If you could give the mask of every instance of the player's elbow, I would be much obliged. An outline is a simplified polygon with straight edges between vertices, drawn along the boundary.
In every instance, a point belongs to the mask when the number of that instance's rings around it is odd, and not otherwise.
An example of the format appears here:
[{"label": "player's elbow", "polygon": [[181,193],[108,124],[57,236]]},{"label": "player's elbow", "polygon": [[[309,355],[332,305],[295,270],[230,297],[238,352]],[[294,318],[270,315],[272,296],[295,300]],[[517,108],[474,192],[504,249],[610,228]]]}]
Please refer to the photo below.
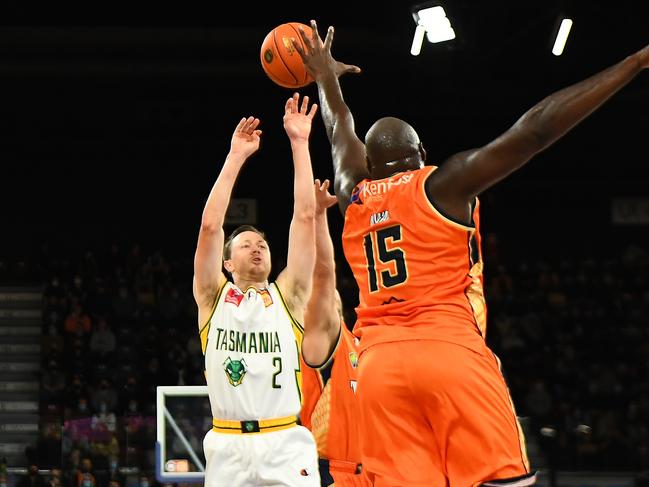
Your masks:
[{"label": "player's elbow", "polygon": [[524,141],[529,152],[535,154],[547,148],[556,138],[553,121],[547,117],[547,112],[544,105],[540,105],[533,108],[529,111],[516,123],[515,127],[519,135]]},{"label": "player's elbow", "polygon": [[200,228],[200,233],[204,235],[212,235],[216,234],[222,230],[222,222],[216,219],[207,217],[203,217]]},{"label": "player's elbow", "polygon": [[317,292],[321,289],[331,288],[335,287],[335,263],[322,258],[316,254],[316,258],[313,275],[313,292]]},{"label": "player's elbow", "polygon": [[320,368],[324,366],[329,359],[332,351],[336,344],[329,340],[328,340],[325,334],[317,333],[308,334],[305,330],[305,334],[302,345],[302,357],[307,365],[312,368]]},{"label": "player's elbow", "polygon": [[297,223],[306,224],[314,226],[315,224],[315,204],[296,204],[294,208],[293,217],[293,222]]}]

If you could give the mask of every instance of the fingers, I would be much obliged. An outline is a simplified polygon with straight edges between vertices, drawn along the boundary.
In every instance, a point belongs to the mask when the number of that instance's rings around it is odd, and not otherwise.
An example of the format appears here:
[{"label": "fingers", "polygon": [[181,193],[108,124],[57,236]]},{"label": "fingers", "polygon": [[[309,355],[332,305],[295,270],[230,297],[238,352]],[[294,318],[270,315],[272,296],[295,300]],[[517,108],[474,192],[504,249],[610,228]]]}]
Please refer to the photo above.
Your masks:
[{"label": "fingers", "polygon": [[[302,102],[300,113],[304,114],[307,113],[308,108],[309,98],[308,96],[304,96]],[[296,93],[297,97],[298,96],[300,95]]]},{"label": "fingers", "polygon": [[314,40],[309,38],[303,28],[300,25],[299,29],[298,29],[304,45],[309,52],[312,52],[315,44]]},{"label": "fingers", "polygon": [[245,117],[240,120],[234,132],[240,132],[245,133],[249,135],[256,131],[258,124],[259,126],[260,120],[252,116],[245,118]]},{"label": "fingers", "polygon": [[334,28],[333,26],[329,26],[326,37],[324,43],[324,49],[326,50],[330,50],[334,35]]},{"label": "fingers", "polygon": [[257,118],[249,117],[253,119],[252,120],[247,126],[247,133],[252,133],[256,131],[258,126],[260,122],[261,121]]},{"label": "fingers", "polygon": [[357,66],[353,65],[347,65],[346,63],[344,72],[347,73],[352,73],[356,74],[361,72],[361,68]]},{"label": "fingers", "polygon": [[247,119],[244,116],[239,122],[236,127],[235,130],[235,132],[241,131]]},{"label": "fingers", "polygon": [[291,102],[292,113],[300,113],[299,104],[299,96],[300,96],[298,92],[295,92],[292,97]]},{"label": "fingers", "polygon": [[314,182],[314,187],[315,185],[317,191],[322,193],[323,192],[327,192],[330,184],[329,179],[325,179],[322,183],[320,179],[315,179]]},{"label": "fingers", "polygon": [[310,24],[310,25],[312,29],[312,41],[313,45],[322,45],[322,41],[319,35],[316,21],[311,19]]},{"label": "fingers", "polygon": [[309,100],[310,100],[308,96],[303,96],[301,106],[299,100],[300,95],[297,91],[292,97],[287,100],[285,107],[285,114],[298,113],[307,116],[310,120],[314,117],[318,107],[315,103],[309,108]]},{"label": "fingers", "polygon": [[[305,62],[305,53],[300,44],[301,43],[298,43],[296,39],[292,38],[291,37],[291,42],[295,50],[297,51],[303,62]],[[301,34],[304,39],[305,35],[301,28],[300,27]]]},{"label": "fingers", "polygon": [[317,112],[318,106],[315,102],[311,107],[310,111],[308,112],[307,117],[312,120]]}]

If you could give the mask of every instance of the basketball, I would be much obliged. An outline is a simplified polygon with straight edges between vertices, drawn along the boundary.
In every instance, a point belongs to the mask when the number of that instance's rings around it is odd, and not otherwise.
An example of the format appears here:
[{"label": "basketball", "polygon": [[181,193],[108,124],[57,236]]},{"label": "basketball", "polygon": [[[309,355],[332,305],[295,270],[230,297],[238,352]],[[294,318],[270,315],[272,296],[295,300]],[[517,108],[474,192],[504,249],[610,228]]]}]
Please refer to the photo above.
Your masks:
[{"label": "basketball", "polygon": [[304,50],[305,48],[299,29],[300,25],[309,38],[312,34],[312,29],[307,25],[295,22],[289,22],[278,26],[268,33],[263,42],[261,48],[260,56],[262,67],[269,78],[278,85],[287,88],[297,88],[305,86],[312,82],[313,78],[308,74],[300,56],[291,43],[292,37]]}]

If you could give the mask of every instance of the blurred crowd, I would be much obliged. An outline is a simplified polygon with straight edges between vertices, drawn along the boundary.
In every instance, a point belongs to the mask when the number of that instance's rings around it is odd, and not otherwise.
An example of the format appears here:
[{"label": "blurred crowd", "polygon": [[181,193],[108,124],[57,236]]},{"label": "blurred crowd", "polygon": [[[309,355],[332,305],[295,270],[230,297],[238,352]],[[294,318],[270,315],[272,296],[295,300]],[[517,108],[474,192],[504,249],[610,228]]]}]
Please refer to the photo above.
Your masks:
[{"label": "blurred crowd", "polygon": [[[116,481],[120,467],[134,468],[151,475],[155,465],[155,433],[156,385],[204,385],[202,355],[196,328],[196,312],[191,293],[191,262],[170,261],[160,252],[143,255],[138,244],[127,248],[113,245],[103,253],[86,252],[78,258],[62,259],[54,257],[47,260],[44,292],[41,390],[40,398],[41,440],[34,453],[40,467],[62,467],[64,472],[103,472],[101,484],[106,485],[109,480]],[[74,487],[88,487],[73,481]]]},{"label": "blurred crowd", "polygon": [[[161,251],[145,252],[136,244],[126,247],[115,245],[100,253],[89,252],[69,258],[46,257],[40,271],[44,285],[41,391],[41,439],[32,452],[34,465],[53,469],[66,487],[121,486],[120,466],[134,467],[150,476],[155,464],[155,388],[159,385],[204,385],[202,356],[196,326],[196,309],[191,295],[192,261],[167,258]],[[509,258],[500,251],[495,235],[485,238],[485,287],[488,305],[488,343],[501,359],[519,417],[525,417],[526,433],[537,446],[533,454],[542,466],[565,470],[649,470],[649,325],[649,252],[633,245],[599,259],[573,257],[553,260]],[[348,324],[353,324],[357,296],[354,282],[340,264],[339,284]],[[147,487],[150,478],[143,474],[140,484]]]}]

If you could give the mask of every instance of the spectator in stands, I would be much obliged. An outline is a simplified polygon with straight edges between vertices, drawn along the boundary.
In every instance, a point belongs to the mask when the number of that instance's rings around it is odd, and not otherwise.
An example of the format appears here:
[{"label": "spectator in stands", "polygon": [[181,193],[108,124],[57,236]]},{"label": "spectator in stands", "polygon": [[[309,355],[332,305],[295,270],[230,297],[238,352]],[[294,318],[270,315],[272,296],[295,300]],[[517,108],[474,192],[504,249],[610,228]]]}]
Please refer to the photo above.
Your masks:
[{"label": "spectator in stands", "polygon": [[81,306],[85,305],[88,293],[84,285],[84,280],[82,276],[78,273],[76,273],[73,278],[71,287],[69,289],[68,294],[75,302],[80,304]]},{"label": "spectator in stands", "polygon": [[112,301],[112,310],[116,318],[128,321],[134,317],[137,309],[135,300],[128,288],[127,284],[123,281],[119,285],[117,292]]},{"label": "spectator in stands", "polygon": [[95,411],[100,411],[103,407],[107,411],[114,411],[118,404],[118,396],[117,392],[107,379],[101,379],[97,387],[93,388],[90,394],[91,404]]},{"label": "spectator in stands", "polygon": [[62,462],[62,451],[61,424],[58,422],[44,422],[41,426],[41,435],[38,442],[37,449],[39,461],[40,465],[44,468],[55,469],[61,466]]},{"label": "spectator in stands", "polygon": [[96,487],[97,483],[96,478],[93,472],[93,467],[91,459],[88,457],[84,457],[81,461],[80,467],[77,471],[76,475],[74,479],[74,483],[73,487]]},{"label": "spectator in stands", "polygon": [[87,306],[93,315],[106,317],[111,311],[111,300],[104,279],[101,277],[97,277],[94,281],[92,289],[89,294]]},{"label": "spectator in stands", "polygon": [[[50,470],[50,476],[46,484],[46,487],[62,487],[62,472],[60,468],[56,467]],[[60,457],[59,460],[60,462]]]},{"label": "spectator in stands", "polygon": [[41,475],[40,475],[38,466],[34,464],[31,464],[28,469],[27,475],[24,476],[17,482],[16,487],[46,487],[45,482]]},{"label": "spectator in stands", "polygon": [[90,349],[101,356],[105,356],[113,352],[116,347],[116,339],[114,334],[109,327],[105,318],[98,318],[97,325],[93,331],[90,340]]},{"label": "spectator in stands", "polygon": [[56,403],[60,403],[62,399],[62,395],[65,390],[65,375],[62,371],[58,362],[54,359],[50,359],[42,375],[41,382],[41,401],[47,404]]},{"label": "spectator in stands", "polygon": [[72,310],[65,319],[64,330],[70,335],[83,336],[90,333],[92,326],[92,322],[89,316],[84,311],[81,305],[78,302],[73,305]]}]

